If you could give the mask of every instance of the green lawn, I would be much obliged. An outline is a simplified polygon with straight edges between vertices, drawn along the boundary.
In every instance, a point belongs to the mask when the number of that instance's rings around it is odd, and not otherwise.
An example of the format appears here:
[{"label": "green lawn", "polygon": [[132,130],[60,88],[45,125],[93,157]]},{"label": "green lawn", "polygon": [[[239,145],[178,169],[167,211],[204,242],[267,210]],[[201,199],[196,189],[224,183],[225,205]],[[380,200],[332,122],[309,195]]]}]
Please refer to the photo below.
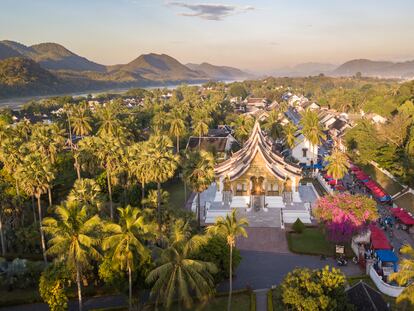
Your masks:
[{"label": "green lawn", "polygon": [[[163,190],[165,190],[169,192],[170,196],[170,204],[173,209],[183,208],[185,204],[184,189],[184,185],[182,181],[182,180],[177,178],[163,185]],[[191,191],[187,186],[187,197],[190,195]]]},{"label": "green lawn", "polygon": [[393,195],[397,193],[403,189],[403,187],[397,182],[396,182],[382,172],[374,166],[370,164],[366,164],[368,165],[360,165],[360,166],[372,179],[376,181],[385,189],[388,194]]},{"label": "green lawn", "polygon": [[[171,307],[168,311],[180,311],[185,310],[200,311],[219,311],[227,309],[227,295],[221,296],[221,295],[216,297],[204,304],[196,305],[192,306],[189,310],[176,304]],[[250,311],[251,297],[250,293],[246,292],[241,293],[236,293],[232,295],[232,306],[231,310],[236,311]],[[153,311],[157,310],[160,311],[165,311],[165,309],[161,307],[157,309],[147,307],[145,310],[148,311]]]},{"label": "green lawn", "polygon": [[[333,256],[335,252],[335,244],[327,240],[325,235],[319,227],[309,227],[304,230],[304,232],[300,234],[289,232],[287,233],[287,237],[289,248],[292,252],[297,253],[313,255],[320,255]],[[348,243],[345,247],[346,256],[352,256],[352,251]]]},{"label": "green lawn", "polygon": [[39,294],[38,289],[16,289],[12,291],[2,290],[0,290],[0,306],[3,307],[16,305],[23,304],[27,304],[31,303],[42,302],[42,300]]}]

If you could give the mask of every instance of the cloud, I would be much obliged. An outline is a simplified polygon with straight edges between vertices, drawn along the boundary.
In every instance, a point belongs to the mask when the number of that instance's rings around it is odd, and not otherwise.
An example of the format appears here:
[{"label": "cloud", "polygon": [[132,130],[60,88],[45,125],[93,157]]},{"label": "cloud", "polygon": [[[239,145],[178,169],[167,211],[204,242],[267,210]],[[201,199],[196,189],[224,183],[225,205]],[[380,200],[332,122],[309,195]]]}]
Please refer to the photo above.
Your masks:
[{"label": "cloud", "polygon": [[171,1],[167,3],[170,7],[171,6],[182,8],[189,10],[188,12],[182,12],[178,14],[180,15],[190,17],[196,17],[207,20],[220,21],[227,17],[235,14],[242,13],[249,11],[254,10],[254,7],[250,6],[238,6],[222,4],[191,4],[183,2],[177,1]]}]

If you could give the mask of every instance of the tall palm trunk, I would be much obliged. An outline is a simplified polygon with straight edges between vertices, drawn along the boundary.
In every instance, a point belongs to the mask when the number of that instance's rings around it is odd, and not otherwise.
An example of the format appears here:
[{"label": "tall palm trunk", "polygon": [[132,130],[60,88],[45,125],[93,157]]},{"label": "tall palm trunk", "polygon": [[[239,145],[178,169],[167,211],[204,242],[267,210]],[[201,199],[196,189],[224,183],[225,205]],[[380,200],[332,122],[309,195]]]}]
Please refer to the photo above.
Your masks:
[{"label": "tall palm trunk", "polygon": [[179,137],[177,134],[176,138],[177,152],[178,155],[180,151],[179,148]]},{"label": "tall palm trunk", "polygon": [[5,256],[6,252],[6,247],[4,234],[3,229],[3,227],[2,216],[0,212],[0,239],[2,252],[2,256]]},{"label": "tall palm trunk", "polygon": [[46,263],[47,263],[46,248],[45,238],[43,229],[42,224],[42,210],[41,206],[40,195],[37,195],[37,200],[39,219],[40,229],[41,241],[41,245],[43,253],[43,258],[45,262]]},{"label": "tall palm trunk", "polygon": [[197,192],[197,216],[198,228],[201,229],[201,205],[200,192]]},{"label": "tall palm trunk", "polygon": [[[144,182],[141,182],[141,199],[142,201],[145,197],[145,186]],[[145,207],[143,203],[142,207]]]},{"label": "tall palm trunk", "polygon": [[16,193],[19,198],[20,195],[20,191],[18,183],[18,179],[16,177],[15,180]]},{"label": "tall palm trunk", "polygon": [[110,217],[112,221],[113,219],[113,207],[112,194],[111,177],[110,170],[107,170],[107,177],[108,191],[110,203]]},{"label": "tall palm trunk", "polygon": [[78,156],[79,155],[75,154],[77,151],[74,151],[74,161],[75,161],[74,165],[76,170],[77,175],[77,179],[80,180],[81,178],[80,165],[78,161]]},{"label": "tall palm trunk", "polygon": [[76,279],[77,285],[78,297],[79,311],[82,311],[82,300],[81,283],[80,270],[80,266],[78,262],[76,262]]},{"label": "tall palm trunk", "polygon": [[231,306],[232,290],[232,259],[233,247],[234,246],[230,245],[230,254],[229,271],[229,292],[228,301],[227,310],[229,311],[231,310]]},{"label": "tall palm trunk", "polygon": [[159,231],[161,231],[161,184],[159,181],[157,184],[157,216]]},{"label": "tall palm trunk", "polygon": [[132,271],[129,259],[128,262],[128,273],[129,289],[129,310],[131,311],[132,309]]},{"label": "tall palm trunk", "polygon": [[34,224],[37,225],[37,220],[35,206],[34,200],[34,196],[32,194],[31,199],[32,203],[31,206],[32,204],[33,218]]},{"label": "tall palm trunk", "polygon": [[52,197],[51,188],[52,187],[48,186],[48,195],[49,207],[51,207],[53,203],[52,201]]}]

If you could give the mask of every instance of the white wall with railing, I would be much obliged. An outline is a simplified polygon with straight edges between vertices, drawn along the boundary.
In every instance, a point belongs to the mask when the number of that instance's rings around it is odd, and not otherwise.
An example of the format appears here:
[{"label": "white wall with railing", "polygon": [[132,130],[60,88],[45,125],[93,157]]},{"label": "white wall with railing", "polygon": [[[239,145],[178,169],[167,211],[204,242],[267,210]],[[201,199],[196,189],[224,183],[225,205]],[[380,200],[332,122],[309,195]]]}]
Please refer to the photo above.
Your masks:
[{"label": "white wall with railing", "polygon": [[389,296],[394,297],[398,297],[402,292],[405,288],[404,287],[396,286],[385,283],[377,273],[373,266],[371,265],[369,269],[369,275],[372,280],[375,284],[379,291]]},{"label": "white wall with railing", "polygon": [[334,190],[332,188],[328,183],[323,177],[320,173],[319,171],[318,171],[314,173],[314,175],[323,188],[329,193],[333,193]]}]

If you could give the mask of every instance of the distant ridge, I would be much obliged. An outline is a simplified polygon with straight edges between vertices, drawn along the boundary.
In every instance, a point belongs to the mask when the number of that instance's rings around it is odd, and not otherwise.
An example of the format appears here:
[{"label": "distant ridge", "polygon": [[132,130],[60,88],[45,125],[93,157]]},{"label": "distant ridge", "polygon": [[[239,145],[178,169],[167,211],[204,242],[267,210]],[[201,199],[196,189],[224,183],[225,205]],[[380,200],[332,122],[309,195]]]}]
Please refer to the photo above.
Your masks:
[{"label": "distant ridge", "polygon": [[196,64],[190,63],[186,64],[187,67],[204,75],[214,79],[223,80],[244,79],[253,77],[253,75],[245,72],[239,69],[227,66],[219,66],[213,65],[205,62],[200,64]]},{"label": "distant ridge", "polygon": [[414,77],[414,61],[401,62],[379,61],[375,61],[367,59],[357,59],[346,62],[333,71],[333,75],[338,76],[350,76],[354,75],[359,72],[363,75],[370,76],[374,76],[388,78],[410,78]]}]

